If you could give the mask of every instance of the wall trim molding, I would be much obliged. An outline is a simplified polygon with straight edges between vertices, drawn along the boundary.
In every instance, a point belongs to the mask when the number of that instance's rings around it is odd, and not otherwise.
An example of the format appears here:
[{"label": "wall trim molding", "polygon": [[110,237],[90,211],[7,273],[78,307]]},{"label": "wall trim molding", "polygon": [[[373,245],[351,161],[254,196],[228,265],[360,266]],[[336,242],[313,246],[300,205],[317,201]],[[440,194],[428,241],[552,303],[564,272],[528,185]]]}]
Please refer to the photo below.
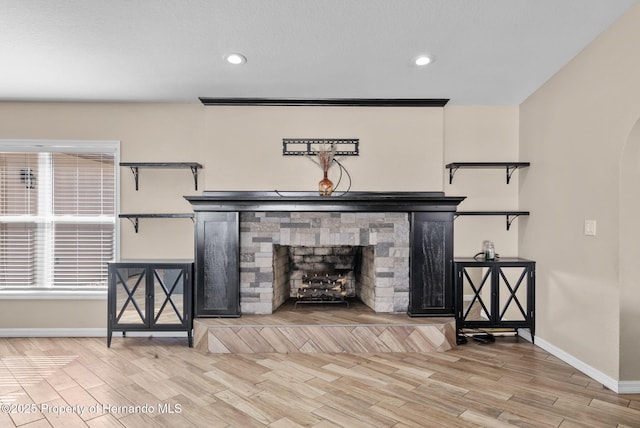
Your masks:
[{"label": "wall trim molding", "polygon": [[640,392],[640,381],[621,381],[619,382],[618,383],[618,393],[621,394],[639,394]]},{"label": "wall trim molding", "polygon": [[[9,337],[102,337],[106,338],[108,329],[104,328],[0,328],[0,337],[8,338]],[[152,336],[159,337],[187,337],[187,331],[156,331],[150,332],[144,331],[136,332],[132,331],[126,333],[128,337],[148,337]],[[119,337],[118,332],[114,332],[114,337]]]},{"label": "wall trim molding", "polygon": [[206,106],[324,106],[347,107],[443,107],[448,103],[449,99],[396,98],[333,98],[326,99],[284,98],[218,98],[200,97],[199,100]]},{"label": "wall trim molding", "polygon": [[107,289],[106,286],[98,290],[46,290],[42,289],[26,290],[4,290],[0,291],[0,300],[107,300]]},{"label": "wall trim molding", "polygon": [[605,387],[618,394],[635,394],[640,393],[640,381],[619,381],[613,378],[592,367],[570,354],[550,343],[536,336],[535,340],[535,344],[546,351],[588,376],[600,383]]},{"label": "wall trim molding", "polygon": [[106,337],[106,328],[0,328],[0,337]]}]

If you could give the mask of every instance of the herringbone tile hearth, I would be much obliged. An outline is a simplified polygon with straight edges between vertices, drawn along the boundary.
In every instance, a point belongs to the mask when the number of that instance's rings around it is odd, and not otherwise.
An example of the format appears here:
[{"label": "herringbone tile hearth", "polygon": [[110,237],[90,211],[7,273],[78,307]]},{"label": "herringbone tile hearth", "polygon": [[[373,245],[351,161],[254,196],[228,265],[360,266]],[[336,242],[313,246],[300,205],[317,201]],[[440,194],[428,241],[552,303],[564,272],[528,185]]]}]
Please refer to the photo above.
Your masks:
[{"label": "herringbone tile hearth", "polygon": [[403,314],[392,314],[376,313],[360,302],[353,302],[349,308],[326,305],[301,305],[296,308],[291,301],[270,315],[245,315],[240,318],[199,318],[194,321],[195,347],[214,353],[313,353],[317,352],[336,353],[435,352],[448,350],[456,345],[455,320],[451,318],[413,318]]}]

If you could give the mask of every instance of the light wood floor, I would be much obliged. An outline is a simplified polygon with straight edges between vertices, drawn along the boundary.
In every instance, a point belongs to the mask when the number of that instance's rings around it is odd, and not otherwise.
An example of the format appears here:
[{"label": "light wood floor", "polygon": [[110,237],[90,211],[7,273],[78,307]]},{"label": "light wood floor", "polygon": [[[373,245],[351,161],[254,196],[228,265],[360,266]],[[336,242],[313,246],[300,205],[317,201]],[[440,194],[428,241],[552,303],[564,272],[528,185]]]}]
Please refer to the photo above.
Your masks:
[{"label": "light wood floor", "polygon": [[617,395],[535,346],[519,338],[500,338],[492,344],[469,343],[447,352],[425,354],[405,353],[368,354],[284,354],[208,355],[186,346],[186,339],[152,338],[116,339],[108,349],[104,338],[0,338],[0,427],[72,427],[79,426],[102,427],[299,427],[465,427],[469,426],[640,427],[640,395]]}]

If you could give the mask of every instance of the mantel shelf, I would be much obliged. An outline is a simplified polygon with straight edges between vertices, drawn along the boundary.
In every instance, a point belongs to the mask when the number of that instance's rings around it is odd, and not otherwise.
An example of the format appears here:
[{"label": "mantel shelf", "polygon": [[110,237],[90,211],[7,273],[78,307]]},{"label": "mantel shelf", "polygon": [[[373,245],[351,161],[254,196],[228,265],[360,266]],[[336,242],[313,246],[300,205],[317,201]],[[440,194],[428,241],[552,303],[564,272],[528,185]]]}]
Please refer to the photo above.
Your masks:
[{"label": "mantel shelf", "polygon": [[140,214],[119,214],[119,218],[124,218],[129,219],[132,223],[134,227],[135,233],[138,233],[139,227],[139,219],[142,218],[190,218],[193,222],[194,217],[194,213],[144,213]]},{"label": "mantel shelf", "polygon": [[506,216],[506,229],[509,230],[512,223],[517,217],[521,216],[527,216],[531,213],[528,211],[457,211],[455,214],[455,219],[459,216]]},{"label": "mantel shelf", "polygon": [[446,165],[445,167],[449,169],[449,183],[452,184],[453,178],[459,168],[480,168],[484,169],[499,168],[506,168],[506,183],[509,184],[513,172],[519,168],[530,167],[530,162],[454,162]]},{"label": "mantel shelf", "polygon": [[120,166],[129,167],[134,175],[135,185],[135,191],[139,190],[139,168],[152,168],[175,169],[190,169],[194,177],[195,189],[197,192],[198,188],[198,169],[204,168],[201,164],[194,162],[120,162]]}]

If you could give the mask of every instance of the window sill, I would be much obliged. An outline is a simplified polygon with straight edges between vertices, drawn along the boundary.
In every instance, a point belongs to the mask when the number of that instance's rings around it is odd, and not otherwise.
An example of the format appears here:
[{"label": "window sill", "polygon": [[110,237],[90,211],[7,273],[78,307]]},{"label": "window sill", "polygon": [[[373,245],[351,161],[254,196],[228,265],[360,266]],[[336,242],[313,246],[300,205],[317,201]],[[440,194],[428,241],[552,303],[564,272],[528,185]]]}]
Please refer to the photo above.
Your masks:
[{"label": "window sill", "polygon": [[34,290],[4,289],[0,289],[0,300],[107,300],[107,288],[103,289],[83,290],[46,290],[42,289]]}]

